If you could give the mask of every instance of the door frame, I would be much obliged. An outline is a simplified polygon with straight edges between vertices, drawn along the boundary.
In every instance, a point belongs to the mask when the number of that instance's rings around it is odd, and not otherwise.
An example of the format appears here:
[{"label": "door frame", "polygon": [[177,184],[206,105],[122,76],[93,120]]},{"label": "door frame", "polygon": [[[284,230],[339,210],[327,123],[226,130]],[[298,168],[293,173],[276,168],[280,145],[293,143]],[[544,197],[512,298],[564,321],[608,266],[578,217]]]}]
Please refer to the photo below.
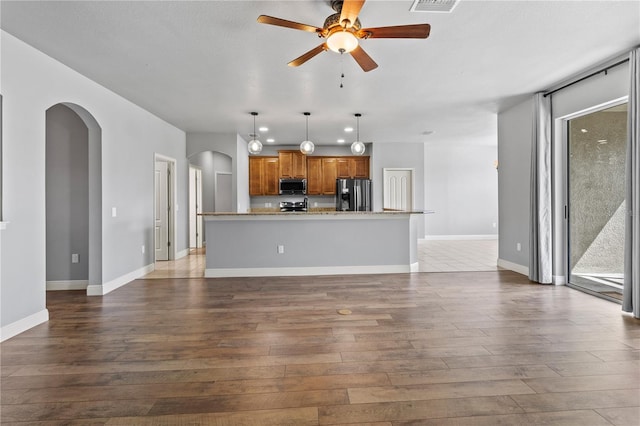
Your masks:
[{"label": "door frame", "polygon": [[405,168],[392,167],[388,168],[383,168],[382,179],[382,191],[383,189],[382,205],[384,211],[385,193],[385,188],[386,176],[388,172],[399,171],[409,171],[410,173],[411,195],[410,193],[411,207],[412,211],[415,207],[415,168]]},{"label": "door frame", "polygon": [[568,122],[572,119],[628,102],[628,96],[623,96],[612,100],[588,107],[554,119],[552,125],[552,209],[553,214],[552,227],[552,240],[553,254],[552,258],[555,270],[562,271],[563,275],[553,275],[553,282],[557,285],[569,285],[570,269],[569,230],[569,154],[568,150],[569,136],[569,129]]},{"label": "door frame", "polygon": [[[168,252],[168,260],[175,260],[177,257],[177,246],[176,242],[177,216],[175,213],[177,204],[177,188],[176,159],[155,152],[152,170],[153,184],[153,204],[152,202],[153,213],[151,219],[151,229],[155,230],[155,216],[156,198],[155,175],[155,166],[156,162],[163,162],[167,163],[169,177],[168,196],[167,196],[169,212],[168,213],[168,241],[169,245]],[[156,263],[155,254],[155,232],[152,232],[152,246],[149,250],[153,258],[153,263]]]},{"label": "door frame", "polygon": [[[193,164],[189,164],[189,248],[203,248],[203,223],[202,216],[197,216],[198,213],[202,213],[202,168]],[[192,245],[192,232],[195,227],[195,234],[196,232],[195,246]],[[192,176],[192,171],[196,176],[196,183],[194,188],[191,176]],[[195,207],[193,204],[195,200]]]}]

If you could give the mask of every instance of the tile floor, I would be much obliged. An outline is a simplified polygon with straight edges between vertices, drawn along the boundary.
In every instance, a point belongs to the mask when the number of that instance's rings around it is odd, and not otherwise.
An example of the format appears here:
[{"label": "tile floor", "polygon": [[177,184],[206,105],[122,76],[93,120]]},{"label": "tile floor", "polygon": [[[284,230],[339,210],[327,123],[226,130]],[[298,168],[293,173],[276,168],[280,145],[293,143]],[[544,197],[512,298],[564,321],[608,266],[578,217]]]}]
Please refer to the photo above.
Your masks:
[{"label": "tile floor", "polygon": [[418,246],[419,268],[419,272],[447,272],[470,271],[494,271],[498,269],[497,265],[498,253],[498,239],[492,240],[419,240]]},{"label": "tile floor", "polygon": [[[418,250],[419,272],[449,272],[472,271],[497,271],[498,245],[498,240],[418,240]],[[156,262],[155,270],[143,278],[198,278],[204,276],[205,262],[204,249],[192,251],[190,255],[175,261],[166,261]]]}]

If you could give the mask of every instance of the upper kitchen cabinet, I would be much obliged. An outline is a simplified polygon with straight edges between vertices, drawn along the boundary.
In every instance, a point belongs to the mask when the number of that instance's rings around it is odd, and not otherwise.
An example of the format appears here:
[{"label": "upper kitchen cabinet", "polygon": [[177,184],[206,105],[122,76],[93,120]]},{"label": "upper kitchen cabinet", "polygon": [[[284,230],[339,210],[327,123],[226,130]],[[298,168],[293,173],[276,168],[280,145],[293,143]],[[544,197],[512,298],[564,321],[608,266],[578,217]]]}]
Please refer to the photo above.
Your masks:
[{"label": "upper kitchen cabinet", "polygon": [[326,195],[330,195],[335,194],[336,187],[337,171],[337,158],[323,158],[322,161],[322,194]]},{"label": "upper kitchen cabinet", "polygon": [[356,157],[337,157],[337,178],[369,178],[369,156],[358,156]]},{"label": "upper kitchen cabinet", "polygon": [[322,157],[307,157],[307,195],[321,195],[322,193]]},{"label": "upper kitchen cabinet", "polygon": [[335,194],[337,171],[337,158],[333,157],[310,157],[307,158],[307,195],[331,195]]},{"label": "upper kitchen cabinet", "polygon": [[279,165],[279,174],[280,178],[307,178],[307,157],[299,151],[292,150],[290,151],[278,151]]},{"label": "upper kitchen cabinet", "polygon": [[279,195],[279,190],[278,186],[279,180],[279,161],[278,157],[270,157],[263,156],[259,157],[249,157],[249,193],[251,196],[272,195]]}]

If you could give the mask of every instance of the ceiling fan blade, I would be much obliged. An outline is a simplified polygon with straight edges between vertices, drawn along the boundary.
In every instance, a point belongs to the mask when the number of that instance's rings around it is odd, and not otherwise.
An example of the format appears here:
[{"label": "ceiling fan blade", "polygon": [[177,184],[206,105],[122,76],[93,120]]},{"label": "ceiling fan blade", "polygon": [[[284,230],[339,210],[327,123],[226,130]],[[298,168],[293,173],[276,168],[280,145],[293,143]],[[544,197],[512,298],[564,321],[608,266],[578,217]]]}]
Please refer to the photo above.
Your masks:
[{"label": "ceiling fan blade", "polygon": [[430,24],[416,24],[414,25],[408,25],[372,28],[365,28],[358,31],[357,35],[361,38],[427,38],[430,33]]},{"label": "ceiling fan blade", "polygon": [[359,13],[366,0],[344,0],[342,6],[340,18],[340,24],[343,25],[344,20],[348,20],[348,24],[345,26],[348,28],[352,26],[355,23]]},{"label": "ceiling fan blade", "polygon": [[352,56],[364,71],[367,72],[372,70],[378,67],[377,63],[358,45],[354,50],[350,52]]},{"label": "ceiling fan blade", "polygon": [[269,16],[265,15],[260,15],[257,20],[257,22],[267,24],[273,25],[300,30],[316,33],[321,32],[323,29],[309,25],[283,19]]},{"label": "ceiling fan blade", "polygon": [[324,43],[314,48],[288,63],[289,66],[295,67],[300,66],[320,53],[329,49],[326,43]]}]

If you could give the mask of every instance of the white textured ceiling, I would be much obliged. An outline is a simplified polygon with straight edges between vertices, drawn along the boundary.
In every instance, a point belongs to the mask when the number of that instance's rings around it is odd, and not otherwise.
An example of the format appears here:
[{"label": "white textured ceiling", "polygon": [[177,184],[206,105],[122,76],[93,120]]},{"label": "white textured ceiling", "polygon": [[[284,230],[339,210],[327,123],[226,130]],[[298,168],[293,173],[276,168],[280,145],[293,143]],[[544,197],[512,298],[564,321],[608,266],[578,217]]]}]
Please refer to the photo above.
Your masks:
[{"label": "white textured ceiling", "polygon": [[[285,64],[322,42],[315,34],[256,23],[260,13],[320,27],[332,12],[328,1],[73,1],[2,1],[0,7],[1,28],[187,132],[237,132],[245,137],[253,131],[250,111],[260,112],[256,123],[271,128],[260,138],[274,137],[278,144],[298,143],[305,137],[304,111],[310,111],[309,137],[318,144],[334,144],[341,137],[350,142],[356,138],[343,132],[345,125],[355,126],[354,113],[362,113],[359,138],[365,141],[445,143],[487,141],[486,135],[495,134],[495,113],[531,93],[545,89],[559,81],[640,44],[640,1],[461,1],[451,14],[409,12],[412,1],[368,0],[359,15],[364,27],[428,23],[432,26],[428,40],[366,39],[360,44],[380,66],[365,74],[351,58],[327,51],[296,69]],[[344,71],[344,87],[340,89],[340,74]]]}]

